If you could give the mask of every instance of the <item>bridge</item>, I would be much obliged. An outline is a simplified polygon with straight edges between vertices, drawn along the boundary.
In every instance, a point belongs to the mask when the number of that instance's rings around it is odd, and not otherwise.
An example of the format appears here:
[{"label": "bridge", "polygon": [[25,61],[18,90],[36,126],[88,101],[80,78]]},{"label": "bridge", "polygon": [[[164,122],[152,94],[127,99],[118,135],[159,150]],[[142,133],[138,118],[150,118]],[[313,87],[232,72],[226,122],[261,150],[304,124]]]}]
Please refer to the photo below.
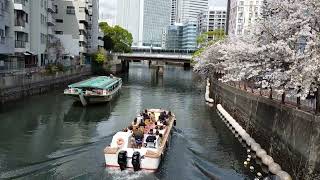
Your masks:
[{"label": "bridge", "polygon": [[119,59],[126,60],[143,60],[158,61],[171,62],[175,62],[190,63],[192,58],[192,54],[196,51],[192,50],[172,50],[162,49],[142,48],[132,48],[132,53],[119,53],[115,55],[117,55]]},{"label": "bridge", "polygon": [[149,61],[149,66],[157,66],[160,70],[161,71],[163,70],[163,66],[167,63],[179,63],[183,64],[184,67],[189,68],[191,64],[192,56],[194,52],[194,50],[172,50],[156,49],[152,49],[148,48],[144,49],[138,48],[140,49],[132,49],[132,53],[113,53],[117,60],[120,60],[122,65],[122,69],[126,72],[129,68],[129,62],[134,61]]}]

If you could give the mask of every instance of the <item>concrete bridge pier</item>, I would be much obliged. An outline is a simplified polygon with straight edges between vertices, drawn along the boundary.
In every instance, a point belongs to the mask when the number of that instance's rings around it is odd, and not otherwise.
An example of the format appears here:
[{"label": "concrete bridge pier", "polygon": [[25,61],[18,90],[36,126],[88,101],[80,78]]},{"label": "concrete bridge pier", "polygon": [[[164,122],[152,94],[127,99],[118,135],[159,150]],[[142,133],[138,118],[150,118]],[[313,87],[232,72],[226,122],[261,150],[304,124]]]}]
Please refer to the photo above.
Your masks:
[{"label": "concrete bridge pier", "polygon": [[185,69],[191,68],[191,64],[190,63],[186,63],[186,61],[183,66]]},{"label": "concrete bridge pier", "polygon": [[129,61],[123,60],[121,60],[122,70],[122,72],[129,72]]}]

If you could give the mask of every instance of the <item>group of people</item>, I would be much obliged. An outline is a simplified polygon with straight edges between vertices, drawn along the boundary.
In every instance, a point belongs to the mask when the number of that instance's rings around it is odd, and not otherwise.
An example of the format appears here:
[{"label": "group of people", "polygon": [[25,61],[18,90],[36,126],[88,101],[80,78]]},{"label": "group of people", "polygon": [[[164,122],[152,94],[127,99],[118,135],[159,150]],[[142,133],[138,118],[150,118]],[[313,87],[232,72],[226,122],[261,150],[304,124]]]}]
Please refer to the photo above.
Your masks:
[{"label": "group of people", "polygon": [[[155,117],[155,113],[153,112],[148,113],[148,110],[144,110],[138,117],[134,119],[131,125],[127,128],[122,131],[128,132],[128,131],[132,132],[132,137],[130,141],[130,145],[134,148],[141,148],[143,144],[145,138],[146,142],[155,142],[156,138],[160,138],[160,143],[161,141],[163,136],[164,135],[159,132],[162,130],[167,126],[167,120],[171,114],[171,112],[166,113],[165,111],[160,113],[159,119],[160,123],[157,122]],[[147,134],[146,136],[144,135]]]}]

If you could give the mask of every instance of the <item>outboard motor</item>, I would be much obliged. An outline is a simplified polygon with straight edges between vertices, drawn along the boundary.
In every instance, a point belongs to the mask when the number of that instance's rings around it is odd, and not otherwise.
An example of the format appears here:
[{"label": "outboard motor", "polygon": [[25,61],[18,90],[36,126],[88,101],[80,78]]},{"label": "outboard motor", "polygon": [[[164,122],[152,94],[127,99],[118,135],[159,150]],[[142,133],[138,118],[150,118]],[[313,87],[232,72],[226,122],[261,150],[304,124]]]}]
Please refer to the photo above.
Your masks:
[{"label": "outboard motor", "polygon": [[141,159],[140,156],[140,152],[136,151],[135,151],[132,156],[132,163],[134,171],[139,171],[140,169],[140,163]]},{"label": "outboard motor", "polygon": [[124,171],[127,166],[127,151],[120,151],[118,154],[118,163],[122,172],[123,169]]}]

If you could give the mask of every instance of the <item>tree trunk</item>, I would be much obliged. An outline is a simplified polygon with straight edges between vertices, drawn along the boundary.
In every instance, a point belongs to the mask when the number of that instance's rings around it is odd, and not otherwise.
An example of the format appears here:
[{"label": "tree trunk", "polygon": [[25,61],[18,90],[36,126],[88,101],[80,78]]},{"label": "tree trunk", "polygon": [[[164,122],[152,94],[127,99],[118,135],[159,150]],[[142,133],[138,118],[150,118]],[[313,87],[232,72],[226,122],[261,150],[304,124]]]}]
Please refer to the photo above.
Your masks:
[{"label": "tree trunk", "polygon": [[320,114],[320,99],[319,86],[317,87],[317,91],[315,92],[316,104],[316,114]]},{"label": "tree trunk", "polygon": [[273,91],[271,86],[270,88],[270,92],[269,97],[271,99],[273,99],[273,93],[272,95]]},{"label": "tree trunk", "polygon": [[297,105],[298,109],[301,109],[301,97],[297,97]]},{"label": "tree trunk", "polygon": [[285,99],[286,95],[284,91],[282,94],[282,98],[281,103],[284,104],[285,104]]}]

